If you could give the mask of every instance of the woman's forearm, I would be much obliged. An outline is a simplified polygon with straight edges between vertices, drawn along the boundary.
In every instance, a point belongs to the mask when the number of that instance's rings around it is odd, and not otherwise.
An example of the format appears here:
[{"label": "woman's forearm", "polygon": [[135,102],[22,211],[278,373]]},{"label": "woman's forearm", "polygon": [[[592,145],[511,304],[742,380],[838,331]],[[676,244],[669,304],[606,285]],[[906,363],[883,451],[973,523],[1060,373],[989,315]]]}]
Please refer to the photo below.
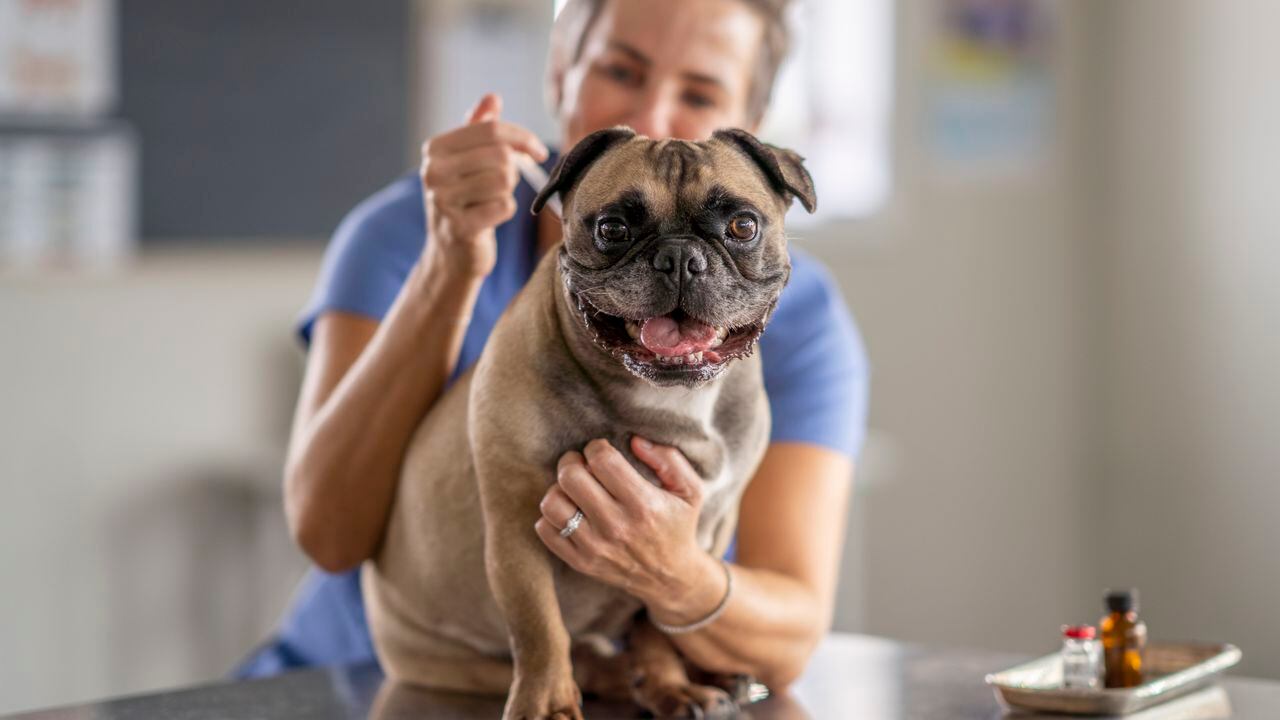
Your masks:
[{"label": "woman's forearm", "polygon": [[407,445],[422,416],[438,397],[455,365],[482,280],[448,268],[440,257],[429,252],[414,267],[395,302],[364,349],[327,394],[319,388],[310,408],[300,407],[291,440],[285,479],[286,513],[296,542],[318,566],[333,572],[351,569],[374,553],[381,539]]},{"label": "woman's forearm", "polygon": [[[831,621],[831,604],[799,580],[774,571],[730,565],[733,581],[733,591],[723,614],[708,626],[697,631],[669,636],[680,651],[696,665],[713,672],[750,674],[775,690],[783,689],[792,683],[802,672],[813,649],[828,629]],[[725,592],[724,574],[715,558],[702,554],[698,567],[688,572],[693,581],[686,587],[673,590],[669,596],[647,603],[651,616],[666,624],[685,624],[696,621],[718,605]]]}]

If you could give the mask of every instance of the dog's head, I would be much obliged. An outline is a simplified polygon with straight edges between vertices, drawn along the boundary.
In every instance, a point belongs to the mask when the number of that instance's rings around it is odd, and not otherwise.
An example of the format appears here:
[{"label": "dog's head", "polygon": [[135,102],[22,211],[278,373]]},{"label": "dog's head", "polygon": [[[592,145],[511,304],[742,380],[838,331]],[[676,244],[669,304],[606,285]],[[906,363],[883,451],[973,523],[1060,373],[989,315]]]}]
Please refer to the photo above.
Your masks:
[{"label": "dog's head", "polygon": [[633,374],[657,384],[694,386],[714,379],[733,360],[751,353],[773,310],[790,272],[783,218],[794,197],[812,213],[816,202],[812,182],[798,154],[761,143],[743,130],[720,130],[708,141],[653,140],[622,127],[593,132],[562,157],[532,208],[536,213],[554,192],[563,199],[564,242],[559,263],[568,299],[593,342],[624,364]]}]

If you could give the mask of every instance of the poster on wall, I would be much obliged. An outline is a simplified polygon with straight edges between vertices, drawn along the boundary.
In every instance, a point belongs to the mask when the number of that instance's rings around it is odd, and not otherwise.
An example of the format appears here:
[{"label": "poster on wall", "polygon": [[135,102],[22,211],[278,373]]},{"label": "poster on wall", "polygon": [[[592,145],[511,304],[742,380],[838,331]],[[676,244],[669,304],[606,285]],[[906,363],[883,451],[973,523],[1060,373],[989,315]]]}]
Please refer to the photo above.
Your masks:
[{"label": "poster on wall", "polygon": [[866,217],[881,209],[890,193],[890,128],[892,97],[894,4],[888,0],[808,0],[792,4],[788,20],[794,35],[794,49],[781,69],[760,135],[767,142],[797,150],[805,159],[821,198],[817,214],[810,216],[795,207],[788,217],[788,226],[801,227],[833,220]]},{"label": "poster on wall", "polygon": [[116,27],[116,4],[114,0],[2,0],[0,4],[0,119],[57,116],[72,118],[98,117],[109,111],[115,103],[117,92],[115,62]]},{"label": "poster on wall", "polygon": [[105,270],[116,268],[131,257],[136,249],[137,227],[137,145],[135,136],[126,125],[57,132],[30,132],[0,133],[0,269],[36,270],[54,267]]},{"label": "poster on wall", "polygon": [[1041,166],[1050,151],[1053,137],[1053,90],[1051,56],[1053,25],[1048,3],[1041,0],[945,0],[937,4],[936,28],[928,59],[926,117],[927,146],[941,173],[966,177],[1023,175]]},{"label": "poster on wall", "polygon": [[134,252],[137,234],[138,138],[127,123],[107,119],[119,95],[116,74],[116,0],[0,0],[0,269],[40,269],[54,267],[110,268],[117,266]]}]

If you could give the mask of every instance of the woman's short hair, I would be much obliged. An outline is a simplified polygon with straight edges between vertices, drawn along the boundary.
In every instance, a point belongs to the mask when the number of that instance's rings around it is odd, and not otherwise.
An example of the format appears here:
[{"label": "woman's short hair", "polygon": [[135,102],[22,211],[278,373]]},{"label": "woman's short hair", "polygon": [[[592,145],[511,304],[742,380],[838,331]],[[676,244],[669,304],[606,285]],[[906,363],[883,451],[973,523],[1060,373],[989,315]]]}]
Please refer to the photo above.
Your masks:
[{"label": "woman's short hair", "polygon": [[[767,109],[778,70],[788,52],[791,39],[785,16],[791,0],[738,0],[758,13],[763,21],[764,28],[760,51],[757,56],[746,106],[747,116],[751,122],[759,122]],[[556,19],[552,29],[547,77],[549,97],[555,101],[559,96],[559,74],[580,58],[588,33],[594,24],[607,0],[568,0]]]}]

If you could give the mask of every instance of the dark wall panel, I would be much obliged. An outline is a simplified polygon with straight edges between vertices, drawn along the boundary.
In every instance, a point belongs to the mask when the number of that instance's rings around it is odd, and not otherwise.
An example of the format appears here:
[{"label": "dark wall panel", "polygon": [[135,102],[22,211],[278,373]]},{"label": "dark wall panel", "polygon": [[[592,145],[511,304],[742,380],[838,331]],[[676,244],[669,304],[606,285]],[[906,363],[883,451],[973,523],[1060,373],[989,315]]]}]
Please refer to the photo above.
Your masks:
[{"label": "dark wall panel", "polygon": [[405,155],[408,109],[408,0],[121,0],[121,115],[135,125],[141,140],[141,230],[146,241],[273,236],[327,236],[348,208],[406,169]]}]

